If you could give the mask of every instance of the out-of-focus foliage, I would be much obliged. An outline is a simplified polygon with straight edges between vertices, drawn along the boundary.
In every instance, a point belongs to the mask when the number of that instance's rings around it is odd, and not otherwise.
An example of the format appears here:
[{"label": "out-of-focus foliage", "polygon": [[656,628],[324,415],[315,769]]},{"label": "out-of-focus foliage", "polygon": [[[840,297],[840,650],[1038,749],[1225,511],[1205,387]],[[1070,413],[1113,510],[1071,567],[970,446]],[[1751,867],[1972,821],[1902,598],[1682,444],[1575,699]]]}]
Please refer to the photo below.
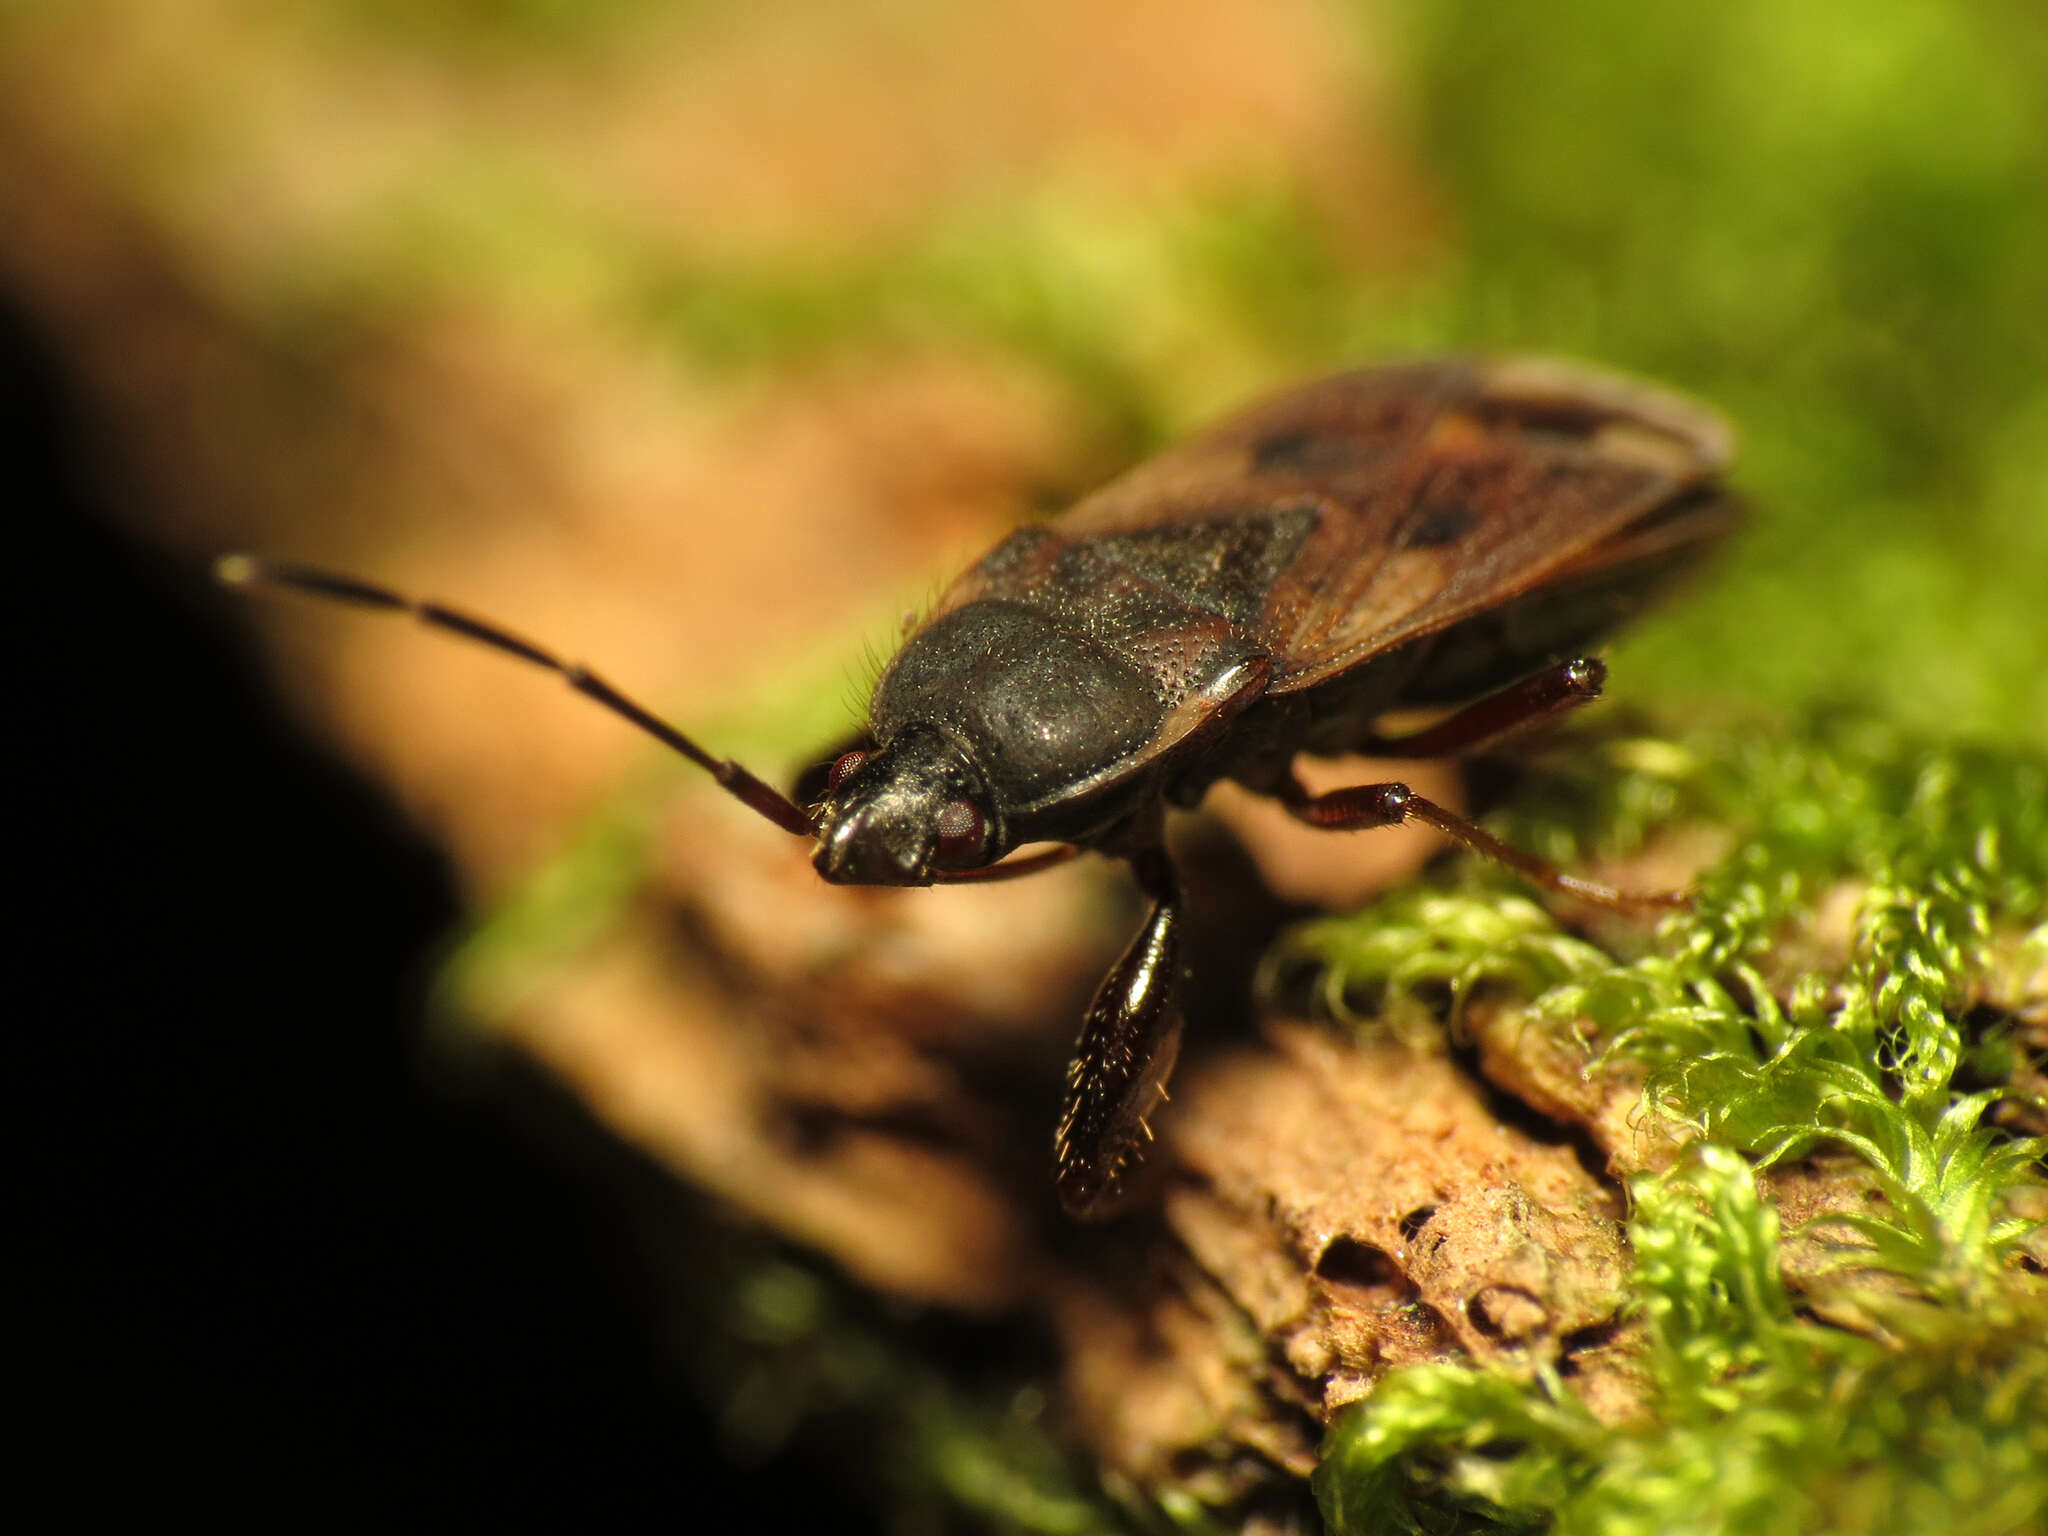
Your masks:
[{"label": "out-of-focus foliage", "polygon": [[1603,0],[1559,10],[1473,3],[1405,5],[1420,142],[1442,181],[1461,253],[1435,289],[1441,336],[1478,344],[1565,348],[1685,381],[1730,410],[1745,431],[1742,481],[1759,503],[1754,530],[1723,582],[1630,657],[1698,693],[1732,690],[1793,705],[1831,694],[1932,726],[2041,740],[2048,717],[2048,646],[2037,597],[2048,548],[2048,197],[2048,14],[2026,4],[1904,0],[1662,7]]},{"label": "out-of-focus foliage", "polygon": [[[45,39],[93,61],[110,94],[82,109],[106,172],[195,248],[190,273],[288,345],[323,348],[446,304],[504,307],[700,369],[770,365],[832,349],[980,344],[1046,365],[1106,426],[1104,469],[1271,382],[1396,351],[1523,348],[1572,353],[1670,380],[1724,406],[1745,433],[1740,477],[1759,513],[1721,578],[1629,646],[1627,677],[1642,695],[1856,701],[1925,726],[2042,740],[2048,723],[2048,650],[2036,604],[2048,528],[2048,13],[2021,0],[1748,0],[1678,8],[1596,0],[1559,10],[1464,0],[1335,0],[1299,8],[1323,26],[1303,98],[1351,90],[1358,142],[1280,141],[1267,164],[1237,153],[1206,173],[1136,176],[1091,161],[1090,139],[1007,162],[940,112],[926,130],[963,140],[939,150],[893,145],[936,195],[898,208],[888,185],[851,189],[891,211],[795,234],[786,210],[766,236],[660,200],[664,188],[731,185],[759,130],[680,117],[642,73],[724,101],[779,43],[873,53],[877,69],[937,71],[978,36],[973,11],[895,0],[859,6],[485,0],[421,9],[372,0],[304,0],[249,17],[205,3],[177,28],[119,0],[0,8],[3,49],[28,60]],[[1081,30],[1014,51],[1045,77],[1010,86],[1021,103],[1074,91],[1100,66]],[[665,150],[608,141],[589,104],[611,94],[655,144],[692,130]],[[48,72],[11,90],[75,89]]]}]

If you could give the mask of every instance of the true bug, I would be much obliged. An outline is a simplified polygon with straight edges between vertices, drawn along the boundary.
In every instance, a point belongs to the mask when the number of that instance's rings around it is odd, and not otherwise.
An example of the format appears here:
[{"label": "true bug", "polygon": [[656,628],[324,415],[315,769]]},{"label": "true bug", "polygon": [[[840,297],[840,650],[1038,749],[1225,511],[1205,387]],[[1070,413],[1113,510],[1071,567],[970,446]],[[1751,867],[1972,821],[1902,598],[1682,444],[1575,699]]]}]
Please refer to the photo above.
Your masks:
[{"label": "true bug", "polygon": [[[1676,572],[1733,524],[1735,507],[1716,482],[1731,449],[1727,428],[1706,409],[1628,380],[1543,360],[1433,361],[1344,373],[1272,397],[1131,471],[1057,518],[1015,531],[950,586],[879,677],[862,742],[833,761],[821,799],[806,807],[736,763],[719,759],[598,677],[492,623],[327,571],[230,555],[218,569],[230,584],[276,584],[367,607],[397,610],[548,669],[710,772],[730,794],[789,833],[814,840],[814,866],[831,883],[909,886],[1016,877],[1090,850],[1127,860],[1153,907],[1099,989],[1083,1021],[1054,1144],[1060,1201],[1076,1216],[1107,1213],[1143,1145],[1178,1049],[1181,898],[1161,831],[1166,806],[1191,806],[1222,778],[1277,798],[1305,823],[1337,830],[1420,820],[1547,888],[1613,907],[1672,905],[1682,896],[1629,896],[1564,873],[1394,782],[1310,795],[1291,771],[1296,754],[1354,751],[1421,758],[1449,755],[1598,695],[1605,668],[1580,652],[1639,609]],[[1462,705],[1427,730],[1390,740],[1376,726],[1390,711]]]}]

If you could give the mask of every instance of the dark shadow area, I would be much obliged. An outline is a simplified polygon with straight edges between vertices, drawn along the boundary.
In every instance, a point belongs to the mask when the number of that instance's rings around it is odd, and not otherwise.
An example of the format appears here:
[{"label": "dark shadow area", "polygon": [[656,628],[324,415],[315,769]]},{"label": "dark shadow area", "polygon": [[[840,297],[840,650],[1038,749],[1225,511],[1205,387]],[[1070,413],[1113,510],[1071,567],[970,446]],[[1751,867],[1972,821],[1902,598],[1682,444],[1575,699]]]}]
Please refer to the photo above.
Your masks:
[{"label": "dark shadow area", "polygon": [[267,701],[251,659],[196,572],[173,574],[117,537],[77,466],[107,457],[45,348],[17,314],[0,308],[0,447],[13,505],[0,602],[7,668],[0,686],[0,840],[8,889],[0,952],[6,1013],[0,1099],[7,1165],[0,1221],[9,1388],[31,1431],[12,1445],[16,1501],[64,1511],[66,1527],[105,1510],[279,1515],[294,1528],[859,1530],[823,1480],[727,1464],[659,1324],[669,1304],[641,1228],[655,1176],[523,1064],[480,1047],[459,1077],[426,1067],[418,1017],[437,948],[458,918],[445,868],[378,795],[309,748]]}]

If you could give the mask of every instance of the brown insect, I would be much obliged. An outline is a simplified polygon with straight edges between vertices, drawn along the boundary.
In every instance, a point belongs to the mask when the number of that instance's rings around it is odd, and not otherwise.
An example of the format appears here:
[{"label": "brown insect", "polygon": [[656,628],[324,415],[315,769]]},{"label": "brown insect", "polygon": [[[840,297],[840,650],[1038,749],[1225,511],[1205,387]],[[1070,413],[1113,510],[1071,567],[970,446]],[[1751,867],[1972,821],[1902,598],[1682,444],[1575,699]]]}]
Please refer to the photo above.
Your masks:
[{"label": "brown insect", "polygon": [[[1144,1144],[1178,1050],[1181,898],[1162,835],[1166,806],[1191,806],[1223,778],[1276,798],[1307,824],[1337,830],[1421,821],[1548,889],[1619,909],[1679,905],[1679,895],[1630,896],[1562,872],[1393,781],[1310,795],[1292,774],[1297,753],[1446,757],[1597,696],[1606,670],[1581,652],[1631,616],[1736,519],[1716,480],[1731,450],[1728,429],[1704,408],[1628,380],[1543,360],[1433,361],[1340,374],[1271,398],[1129,472],[1057,519],[1019,529],[955,581],[889,664],[874,690],[863,743],[832,763],[822,800],[805,807],[736,763],[719,759],[599,678],[494,624],[325,571],[231,555],[219,567],[226,582],[278,584],[365,606],[397,610],[562,674],[573,686],[711,772],[729,793],[788,832],[814,841],[813,864],[832,883],[908,886],[1023,876],[1089,849],[1126,860],[1154,906],[1102,984],[1082,1024],[1054,1146],[1058,1196],[1079,1217],[1111,1211]],[[1430,728],[1395,739],[1379,734],[1383,715],[1426,706],[1458,707]]]}]

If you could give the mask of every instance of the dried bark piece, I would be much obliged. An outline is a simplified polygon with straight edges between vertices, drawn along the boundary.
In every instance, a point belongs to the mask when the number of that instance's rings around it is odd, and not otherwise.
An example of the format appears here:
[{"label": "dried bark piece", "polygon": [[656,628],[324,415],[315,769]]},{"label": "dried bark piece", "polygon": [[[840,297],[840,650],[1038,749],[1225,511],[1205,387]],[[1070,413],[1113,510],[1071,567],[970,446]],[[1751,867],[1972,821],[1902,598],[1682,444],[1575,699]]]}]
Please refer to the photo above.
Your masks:
[{"label": "dried bark piece", "polygon": [[1780,1225],[1779,1267],[1788,1287],[1800,1296],[1802,1306],[1837,1326],[1881,1338],[1891,1336],[1882,1314],[1886,1303],[1911,1298],[1915,1291],[1899,1277],[1869,1267],[1870,1239],[1852,1226],[1829,1218],[1844,1215],[1885,1215],[1893,1210],[1889,1198],[1867,1164],[1850,1154],[1820,1152],[1794,1163],[1776,1165],[1758,1176],[1765,1198],[1775,1207]]},{"label": "dried bark piece", "polygon": [[725,1006],[693,971],[664,955],[653,928],[635,922],[546,983],[498,1021],[501,1030],[558,1075],[612,1128],[690,1181],[802,1243],[826,1251],[866,1284],[888,1293],[979,1311],[1005,1306],[1029,1289],[1036,1266],[1028,1224],[997,1180],[947,1148],[847,1122],[821,1142],[794,1136],[777,1098],[772,1069],[750,1045],[750,1013]]},{"label": "dried bark piece", "polygon": [[1265,1342],[1226,1296],[1196,1273],[1184,1268],[1174,1282],[1157,1285],[1141,1299],[1129,1287],[1080,1283],[1063,1287],[1055,1305],[1055,1324],[1066,1347],[1064,1395],[1082,1436],[1106,1472],[1149,1489],[1174,1487],[1213,1507],[1228,1507],[1254,1494],[1280,1473],[1289,1478],[1304,1478],[1314,1470],[1321,1427],[1309,1412],[1270,1391],[1270,1357]]},{"label": "dried bark piece", "polygon": [[1314,1428],[1397,1365],[1468,1356],[1519,1366],[1556,1361],[1608,1418],[1639,1412],[1642,1390],[1616,1320],[1628,1269],[1617,1190],[1587,1172],[1570,1149],[1501,1122],[1485,1091],[1443,1054],[1386,1041],[1357,1044],[1323,1027],[1279,1021],[1266,1026],[1266,1046],[1191,1063],[1167,1126],[1172,1169],[1162,1208],[1167,1232],[1184,1254],[1167,1284],[1129,1291],[1122,1306],[1061,1312],[1070,1393],[1090,1442],[1109,1470],[1143,1483],[1241,1498],[1250,1467],[1297,1474],[1313,1463]]},{"label": "dried bark piece", "polygon": [[1565,1336],[1613,1318],[1627,1271],[1617,1194],[1583,1169],[1572,1151],[1499,1122],[1481,1089],[1444,1057],[1387,1041],[1354,1046],[1313,1025],[1269,1025],[1272,1054],[1232,1056],[1190,1072],[1170,1137],[1182,1174],[1198,1181],[1168,1194],[1165,1215],[1176,1236],[1298,1371],[1320,1380],[1324,1413],[1359,1395],[1386,1367],[1459,1349],[1478,1357],[1555,1360]]},{"label": "dried bark piece", "polygon": [[1619,1180],[1639,1171],[1665,1167],[1685,1139],[1681,1130],[1663,1119],[1642,1114],[1643,1069],[1631,1062],[1607,1062],[1594,1069],[1594,1051],[1577,1033],[1545,1020],[1532,1019],[1520,1006],[1478,1001],[1465,1012],[1462,1027],[1479,1052],[1479,1065],[1486,1078],[1540,1114],[1566,1126],[1582,1127],[1606,1156],[1609,1173]]}]

